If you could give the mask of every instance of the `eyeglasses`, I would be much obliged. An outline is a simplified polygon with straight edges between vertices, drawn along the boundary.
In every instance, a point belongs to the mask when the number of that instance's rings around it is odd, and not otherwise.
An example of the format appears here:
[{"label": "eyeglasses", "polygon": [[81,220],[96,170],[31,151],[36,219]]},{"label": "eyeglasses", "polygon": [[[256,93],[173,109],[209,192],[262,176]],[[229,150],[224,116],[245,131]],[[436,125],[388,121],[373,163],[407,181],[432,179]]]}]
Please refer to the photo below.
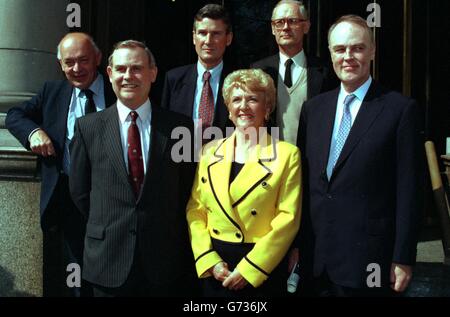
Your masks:
[{"label": "eyeglasses", "polygon": [[272,20],[272,25],[277,29],[282,29],[287,22],[289,26],[295,28],[299,27],[301,23],[307,21],[306,19],[294,18],[284,18],[286,19],[282,19]]}]

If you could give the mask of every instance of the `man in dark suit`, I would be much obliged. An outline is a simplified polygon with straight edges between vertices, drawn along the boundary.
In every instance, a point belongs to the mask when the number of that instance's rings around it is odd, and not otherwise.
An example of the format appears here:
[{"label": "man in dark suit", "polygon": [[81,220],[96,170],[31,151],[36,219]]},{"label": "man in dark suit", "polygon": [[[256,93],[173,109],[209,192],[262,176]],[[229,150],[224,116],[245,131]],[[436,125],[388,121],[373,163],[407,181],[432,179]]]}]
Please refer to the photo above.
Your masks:
[{"label": "man in dark suit", "polygon": [[320,296],[385,296],[404,291],[412,277],[412,267],[415,262],[417,239],[420,217],[422,189],[421,184],[421,146],[416,102],[395,92],[385,89],[370,77],[370,63],[375,55],[375,45],[370,31],[365,20],[356,15],[342,16],[329,30],[328,41],[334,69],[341,82],[340,88],[320,95],[306,102],[303,108],[301,122],[301,145],[306,182],[303,211],[310,214],[315,239],[314,274],[317,279],[317,289]]},{"label": "man in dark suit", "polygon": [[260,68],[271,76],[277,89],[277,103],[276,110],[272,113],[269,124],[272,127],[279,127],[279,135],[281,139],[297,146],[297,140],[299,121],[302,106],[304,101],[320,93],[333,88],[328,67],[315,56],[306,56],[303,47],[304,36],[309,32],[310,24],[307,10],[301,1],[281,0],[274,8],[272,14],[272,31],[279,49],[279,53],[263,59],[252,64],[251,68]]},{"label": "man in dark suit", "polygon": [[[112,95],[110,87],[103,79],[102,75],[97,72],[97,68],[101,60],[101,53],[90,36],[83,33],[69,33],[59,43],[57,56],[66,79],[61,81],[47,82],[39,93],[30,100],[16,107],[11,108],[7,114],[6,125],[9,130],[21,143],[25,147],[38,155],[42,176],[40,205],[41,225],[44,235],[45,250],[56,255],[51,257],[46,251],[44,255],[44,296],[61,296],[68,292],[66,282],[66,266],[70,263],[82,263],[83,243],[85,224],[72,202],[69,192],[68,179],[70,164],[69,145],[73,135],[75,119],[89,112],[100,111],[109,103],[108,97]],[[61,233],[63,238],[64,252],[63,263],[58,263],[59,259]],[[73,288],[71,293],[76,296],[80,295],[80,288]]]},{"label": "man in dark suit", "polygon": [[190,249],[185,209],[190,194],[195,166],[188,162],[176,163],[171,155],[171,148],[177,140],[171,138],[172,130],[178,127],[186,127],[192,131],[192,123],[188,118],[152,105],[149,100],[150,87],[157,77],[157,69],[153,55],[143,43],[129,40],[118,43],[109,59],[108,74],[118,100],[113,106],[104,111],[77,120],[75,135],[71,150],[72,166],[70,178],[70,190],[75,203],[87,220],[87,227],[85,241],[83,278],[93,284],[94,296],[174,296],[195,294],[195,273],[192,254]]},{"label": "man in dark suit", "polygon": [[196,130],[199,125],[198,119],[202,124],[202,130],[211,126],[220,128],[223,134],[226,126],[232,126],[228,118],[228,112],[224,104],[221,90],[224,78],[232,70],[224,65],[223,58],[226,48],[231,44],[233,36],[231,22],[227,11],[222,6],[215,4],[208,4],[201,8],[197,13],[194,19],[193,30],[193,41],[198,58],[198,63],[182,66],[168,71],[166,75],[162,97],[162,107],[185,115],[193,119],[196,123]]}]

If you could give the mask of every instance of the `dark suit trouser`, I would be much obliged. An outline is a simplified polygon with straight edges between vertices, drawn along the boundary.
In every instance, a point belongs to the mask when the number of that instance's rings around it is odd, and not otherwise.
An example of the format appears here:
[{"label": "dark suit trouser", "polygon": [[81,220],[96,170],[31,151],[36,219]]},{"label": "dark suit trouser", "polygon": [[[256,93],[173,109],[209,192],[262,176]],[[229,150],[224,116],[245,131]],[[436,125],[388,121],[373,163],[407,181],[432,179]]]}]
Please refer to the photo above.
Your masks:
[{"label": "dark suit trouser", "polygon": [[315,287],[317,296],[322,297],[391,297],[398,296],[393,290],[388,287],[372,288],[354,288],[342,286],[337,284],[330,280],[330,279],[325,269],[322,274],[317,278],[315,280]]},{"label": "dark suit trouser", "polygon": [[[149,280],[146,276],[138,245],[136,245],[133,261],[129,274],[125,282],[120,287],[106,287],[94,284],[91,284],[94,297],[194,297],[198,295],[198,288],[197,281],[194,276],[186,275],[170,283],[164,284],[156,284]],[[180,263],[181,266],[186,264]]]},{"label": "dark suit trouser", "polygon": [[66,272],[67,266],[72,263],[77,263],[82,269],[85,231],[85,222],[82,216],[74,205],[69,192],[68,179],[67,175],[61,174],[54,194],[47,210],[50,214],[46,216],[51,218],[50,223],[52,223],[49,229],[43,232],[44,242],[44,265],[43,269],[44,281],[44,296],[49,297],[70,297],[91,296],[91,291],[88,283],[81,281],[81,287],[68,287],[67,282],[67,278],[73,271]]},{"label": "dark suit trouser", "polygon": [[164,288],[159,289],[150,283],[145,276],[145,273],[142,266],[141,261],[138,261],[136,256],[135,256],[130,272],[124,284],[119,287],[106,287],[94,284],[92,284],[93,292],[94,297],[144,297],[163,296],[167,295],[166,290],[162,289]]}]

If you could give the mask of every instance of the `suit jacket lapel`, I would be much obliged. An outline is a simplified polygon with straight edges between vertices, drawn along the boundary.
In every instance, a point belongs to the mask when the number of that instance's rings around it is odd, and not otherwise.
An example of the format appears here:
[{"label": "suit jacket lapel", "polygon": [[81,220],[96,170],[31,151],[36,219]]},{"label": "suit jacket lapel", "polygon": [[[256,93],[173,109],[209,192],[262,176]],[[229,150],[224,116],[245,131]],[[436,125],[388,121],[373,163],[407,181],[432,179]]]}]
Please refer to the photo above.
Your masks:
[{"label": "suit jacket lapel", "polygon": [[380,95],[380,91],[378,86],[374,83],[372,83],[367,94],[362,103],[361,107],[359,111],[345,143],[341,153],[335,166],[334,173],[335,173],[354,149],[358,143],[383,109],[384,105],[383,103],[378,102],[378,98]]},{"label": "suit jacket lapel", "polygon": [[229,190],[233,208],[241,202],[259,185],[272,174],[271,164],[276,158],[276,146],[272,139],[268,136],[266,144],[257,145],[253,157],[251,156],[249,161],[245,164],[240,172],[232,183]]},{"label": "suit jacket lapel", "polygon": [[309,99],[316,95],[320,94],[322,88],[323,80],[323,75],[321,71],[322,67],[317,65],[312,62],[307,57],[307,99]]},{"label": "suit jacket lapel", "polygon": [[279,65],[280,59],[279,54],[274,54],[270,59],[268,63],[267,73],[272,77],[274,81],[275,87],[277,87],[279,75]]},{"label": "suit jacket lapel", "polygon": [[234,135],[229,138],[225,139],[223,143],[220,144],[214,153],[214,157],[208,168],[208,172],[209,182],[215,198],[225,215],[231,220],[235,219],[235,216],[233,212],[229,194],[229,180],[234,150]]},{"label": "suit jacket lapel", "polygon": [[226,127],[228,118],[228,112],[223,99],[221,88],[223,87],[223,83],[225,78],[229,73],[229,69],[224,65],[224,67],[221,73],[221,75],[220,79],[217,99],[217,103],[215,109],[215,113],[213,125],[222,129]]},{"label": "suit jacket lapel", "polygon": [[[122,143],[119,129],[118,114],[117,107],[115,103],[113,106],[105,110],[104,109],[105,114],[103,118],[104,130],[105,137],[104,138],[106,151],[115,171],[123,182],[130,190],[132,193],[132,189],[130,184],[126,165],[124,160],[123,153]],[[134,193],[131,194],[134,196]]]},{"label": "suit jacket lapel", "polygon": [[[151,130],[149,152],[146,171],[142,192],[145,192],[147,186],[149,186],[152,184],[158,184],[158,180],[161,176],[161,165],[164,159],[164,154],[167,146],[168,140],[168,136],[161,132],[160,126],[161,122],[159,112],[159,108],[155,106],[152,107]],[[142,196],[141,194],[139,201]]]},{"label": "suit jacket lapel", "polygon": [[184,78],[182,92],[183,90],[182,98],[179,100],[183,101],[182,108],[180,108],[184,113],[184,114],[192,119],[194,103],[197,80],[197,64],[192,64],[190,69],[187,74]]},{"label": "suit jacket lapel", "polygon": [[323,111],[315,111],[320,115],[322,119],[323,124],[321,127],[317,127],[313,130],[317,133],[317,138],[313,139],[317,140],[316,145],[318,148],[319,153],[318,157],[319,157],[321,161],[319,166],[323,166],[323,169],[326,170],[329,154],[332,136],[334,124],[336,113],[336,106],[339,92],[339,88],[333,91],[331,96],[325,104],[323,104]]},{"label": "suit jacket lapel", "polygon": [[67,133],[67,119],[71,101],[73,86],[66,80],[56,101],[57,111],[56,119],[57,125],[56,123],[57,130],[55,134],[58,136],[58,144],[60,144],[62,149],[64,148],[65,140]]},{"label": "suit jacket lapel", "polygon": [[[277,88],[279,76],[279,65],[280,59],[279,54],[276,54],[272,56],[268,62],[268,66],[265,70],[272,78],[274,81],[275,88]],[[273,127],[277,127],[277,113],[276,108],[271,114],[269,120],[268,125],[267,123],[268,128]]]},{"label": "suit jacket lapel", "polygon": [[115,95],[108,77],[107,75],[105,76],[103,76],[104,90],[105,108],[107,108],[114,104],[116,104],[115,103],[117,99],[116,95]]}]

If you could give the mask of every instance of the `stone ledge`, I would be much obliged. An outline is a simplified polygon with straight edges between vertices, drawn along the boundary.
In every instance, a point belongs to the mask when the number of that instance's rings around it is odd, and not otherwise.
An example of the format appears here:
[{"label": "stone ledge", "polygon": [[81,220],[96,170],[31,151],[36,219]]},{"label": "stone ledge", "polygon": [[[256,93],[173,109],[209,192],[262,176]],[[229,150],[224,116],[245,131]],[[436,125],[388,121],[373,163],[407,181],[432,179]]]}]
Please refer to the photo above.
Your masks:
[{"label": "stone ledge", "polygon": [[37,156],[34,154],[28,151],[4,147],[0,147],[0,180],[34,181],[39,181],[40,178],[37,173]]},{"label": "stone ledge", "polygon": [[[14,136],[10,134],[8,130],[0,127],[0,180],[33,181],[39,181],[40,179],[37,168],[38,164],[38,159],[36,155],[22,146]],[[0,114],[0,120],[4,119],[4,115]]]}]

